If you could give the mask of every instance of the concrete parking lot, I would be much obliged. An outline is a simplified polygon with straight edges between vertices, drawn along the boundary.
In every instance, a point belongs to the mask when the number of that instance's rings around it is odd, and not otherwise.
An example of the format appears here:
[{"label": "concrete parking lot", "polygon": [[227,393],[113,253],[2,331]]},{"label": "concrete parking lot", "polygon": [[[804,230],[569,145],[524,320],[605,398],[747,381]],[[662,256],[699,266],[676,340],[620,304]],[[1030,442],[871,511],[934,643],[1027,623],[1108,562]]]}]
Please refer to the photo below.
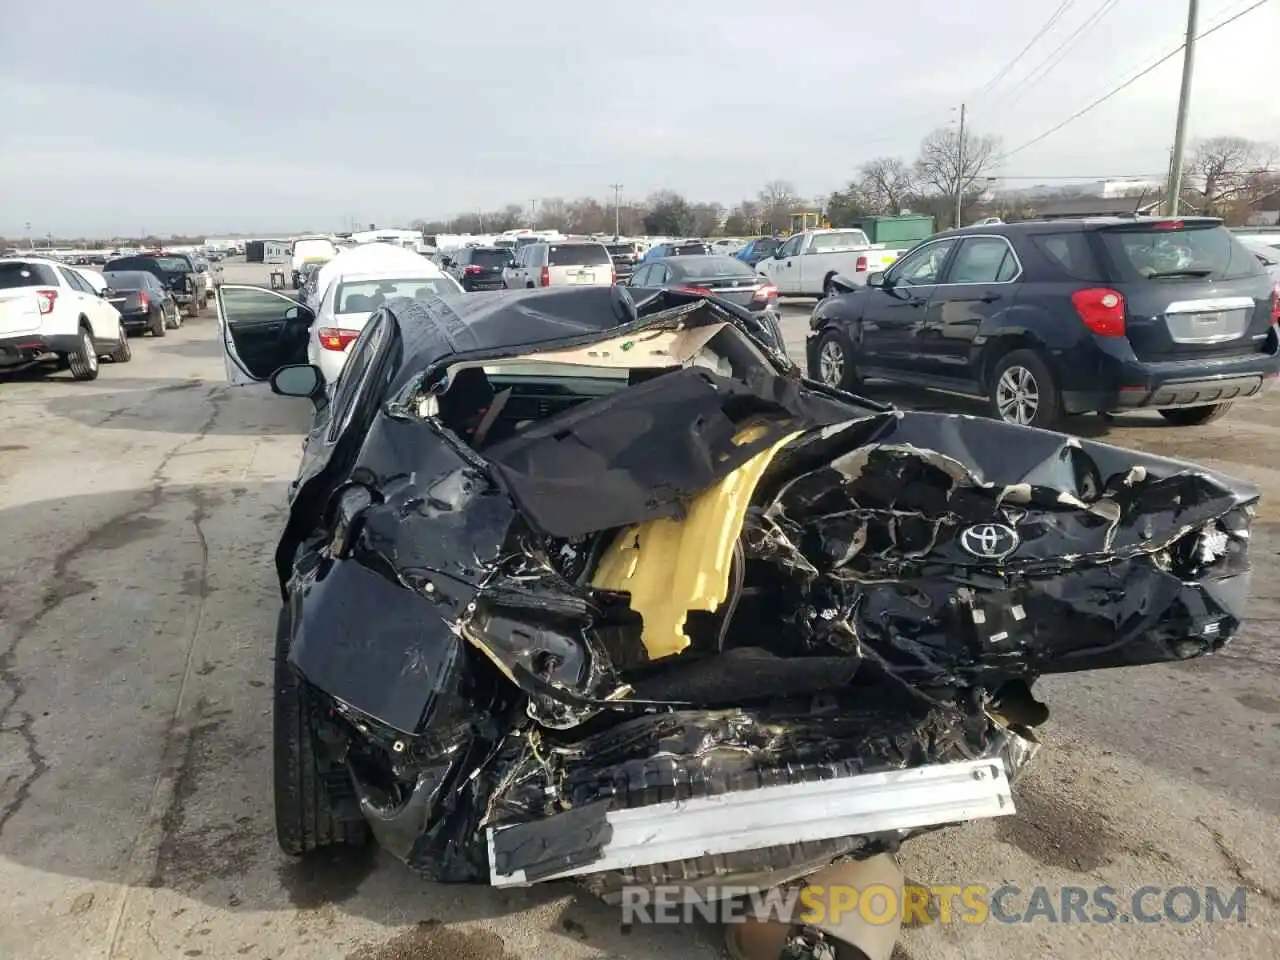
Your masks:
[{"label": "concrete parking lot", "polygon": [[[350,958],[354,960],[487,960],[719,956],[720,932],[708,926],[621,929],[617,913],[567,885],[502,893],[483,888],[429,885],[377,850],[355,856],[289,861],[274,846],[270,789],[270,655],[277,604],[270,559],[308,416],[307,404],[225,386],[215,320],[208,314],[159,340],[136,339],[131,364],[105,367],[96,383],[75,383],[65,374],[0,379],[0,614],[0,958]],[[901,858],[908,877],[921,883],[1020,887],[1007,906],[1024,910],[1032,888],[1114,886],[1123,905],[1140,886],[1246,889],[1245,920],[1138,923],[934,923],[904,932],[901,960],[1139,957],[1231,960],[1280,956],[1280,467],[1280,394],[1204,427],[1176,430],[1155,417],[1081,418],[1070,429],[1100,439],[1200,461],[1261,485],[1265,495],[1255,527],[1253,618],[1242,636],[1221,656],[1184,664],[1051,678],[1040,687],[1054,715],[1043,730],[1044,750],[1017,789],[1018,814],[912,840]],[[979,411],[950,397],[884,391],[879,396],[908,405]],[[810,304],[785,307],[784,327],[798,357]],[[225,278],[263,282],[263,267],[231,263]]]}]

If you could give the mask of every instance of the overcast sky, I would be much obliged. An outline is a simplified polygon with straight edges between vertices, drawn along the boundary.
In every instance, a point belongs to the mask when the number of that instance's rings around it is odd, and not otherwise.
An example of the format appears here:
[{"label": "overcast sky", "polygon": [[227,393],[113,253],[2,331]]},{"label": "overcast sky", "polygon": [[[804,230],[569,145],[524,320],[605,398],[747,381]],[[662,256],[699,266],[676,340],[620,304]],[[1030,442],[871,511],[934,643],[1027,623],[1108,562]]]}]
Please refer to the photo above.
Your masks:
[{"label": "overcast sky", "polygon": [[[924,133],[953,119],[963,99],[974,131],[1001,136],[1006,151],[1029,141],[1179,44],[1187,0],[1118,0],[1039,83],[1023,80],[1107,0],[1073,0],[1052,30],[993,88],[980,93],[1055,11],[1061,0],[904,0],[871,4],[842,0],[647,0],[629,4],[586,0],[183,0],[43,0],[6,3],[0,40],[0,235],[74,234],[342,229],[354,219],[388,225],[548,196],[612,198],[611,182],[637,197],[663,187],[728,205],[780,177],[808,196],[824,194],[848,181],[859,163],[879,154],[911,158]],[[1161,174],[1167,168],[1179,82],[1180,55],[1073,124],[1000,164],[1010,176]],[[1280,140],[1280,86],[1277,75],[1280,2],[1273,1],[1199,43],[1190,127],[1193,138],[1227,134]],[[1253,0],[1201,0],[1202,29],[1245,7]]]}]

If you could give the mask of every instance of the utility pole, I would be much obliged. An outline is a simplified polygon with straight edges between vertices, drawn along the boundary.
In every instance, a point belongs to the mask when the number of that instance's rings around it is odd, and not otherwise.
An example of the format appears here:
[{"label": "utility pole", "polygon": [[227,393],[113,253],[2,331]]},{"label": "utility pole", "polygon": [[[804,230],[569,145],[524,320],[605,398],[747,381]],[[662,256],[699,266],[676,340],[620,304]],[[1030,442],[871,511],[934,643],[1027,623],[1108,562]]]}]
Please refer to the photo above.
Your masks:
[{"label": "utility pole", "polygon": [[1180,197],[1186,124],[1189,110],[1194,60],[1198,12],[1198,0],[1188,0],[1188,16],[1181,85],[1176,124],[1166,207],[1168,215],[1177,216]]},{"label": "utility pole", "polygon": [[610,184],[615,193],[615,231],[614,236],[616,240],[620,235],[620,192],[624,185],[619,183]]},{"label": "utility pole", "polygon": [[529,223],[530,229],[536,229],[536,214],[537,200],[532,198],[529,202],[529,211],[530,209]]},{"label": "utility pole", "polygon": [[963,188],[964,188],[966,117],[966,105],[962,103],[960,107],[959,134],[957,152],[957,178],[955,202],[955,217],[953,226],[958,229],[961,225]]}]

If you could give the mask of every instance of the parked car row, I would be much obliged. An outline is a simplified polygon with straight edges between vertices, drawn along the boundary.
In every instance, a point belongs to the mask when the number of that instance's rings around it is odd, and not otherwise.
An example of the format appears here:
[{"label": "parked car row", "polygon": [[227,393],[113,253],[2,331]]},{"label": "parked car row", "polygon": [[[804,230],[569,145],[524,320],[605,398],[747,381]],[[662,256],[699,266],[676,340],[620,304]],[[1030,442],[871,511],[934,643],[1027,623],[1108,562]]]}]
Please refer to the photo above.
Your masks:
[{"label": "parked car row", "polygon": [[164,337],[167,331],[181,326],[183,309],[193,316],[208,298],[196,264],[183,256],[129,256],[105,263],[102,273],[37,256],[0,258],[0,371],[12,372],[29,368],[68,369],[75,380],[96,380],[102,358],[121,364],[131,359],[130,335],[149,332],[153,337]]},{"label": "parked car row", "polygon": [[812,313],[806,349],[809,376],[853,392],[869,377],[986,398],[994,417],[1016,424],[1053,428],[1068,414],[1153,408],[1174,425],[1199,425],[1222,417],[1234,402],[1260,396],[1280,373],[1280,282],[1275,275],[1275,252],[1248,248],[1215,218],[1106,218],[993,224],[940,233],[917,245],[887,269],[871,272],[861,285],[836,277],[833,292]]}]

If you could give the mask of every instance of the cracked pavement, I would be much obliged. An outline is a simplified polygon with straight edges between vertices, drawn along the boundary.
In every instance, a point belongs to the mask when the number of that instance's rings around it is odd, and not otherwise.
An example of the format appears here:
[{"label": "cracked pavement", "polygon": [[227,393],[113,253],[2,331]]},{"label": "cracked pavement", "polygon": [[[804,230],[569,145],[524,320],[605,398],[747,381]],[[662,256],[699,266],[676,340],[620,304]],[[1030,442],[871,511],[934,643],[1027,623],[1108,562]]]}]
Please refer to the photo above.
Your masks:
[{"label": "cracked pavement", "polygon": [[[161,340],[135,339],[132,363],[104,366],[98,382],[0,377],[0,533],[8,547],[0,560],[0,956],[20,958],[355,958],[359,960],[718,956],[719,933],[704,925],[620,931],[616,913],[568,886],[509,892],[425,884],[381,853],[290,861],[274,847],[270,790],[270,654],[277,602],[270,559],[308,415],[306,404],[224,386],[215,323],[207,314]],[[1125,898],[1142,885],[1247,888],[1246,922],[1174,924],[937,923],[904,931],[901,959],[1046,957],[1243,958],[1280,955],[1280,501],[1279,394],[1206,427],[1178,430],[1141,417],[1072,421],[1075,432],[1209,464],[1262,485],[1265,499],[1255,529],[1254,620],[1226,654],[1193,663],[1054,678],[1041,685],[1053,717],[1043,729],[1044,749],[1016,790],[1019,816],[948,830],[912,841],[902,857],[907,876],[920,883],[1013,885],[1028,893],[1035,887],[1111,885]],[[875,393],[906,405],[956,408],[953,397],[885,391]],[[787,309],[783,327],[799,357],[806,305]],[[228,264],[228,280],[265,281],[262,267]]]}]

